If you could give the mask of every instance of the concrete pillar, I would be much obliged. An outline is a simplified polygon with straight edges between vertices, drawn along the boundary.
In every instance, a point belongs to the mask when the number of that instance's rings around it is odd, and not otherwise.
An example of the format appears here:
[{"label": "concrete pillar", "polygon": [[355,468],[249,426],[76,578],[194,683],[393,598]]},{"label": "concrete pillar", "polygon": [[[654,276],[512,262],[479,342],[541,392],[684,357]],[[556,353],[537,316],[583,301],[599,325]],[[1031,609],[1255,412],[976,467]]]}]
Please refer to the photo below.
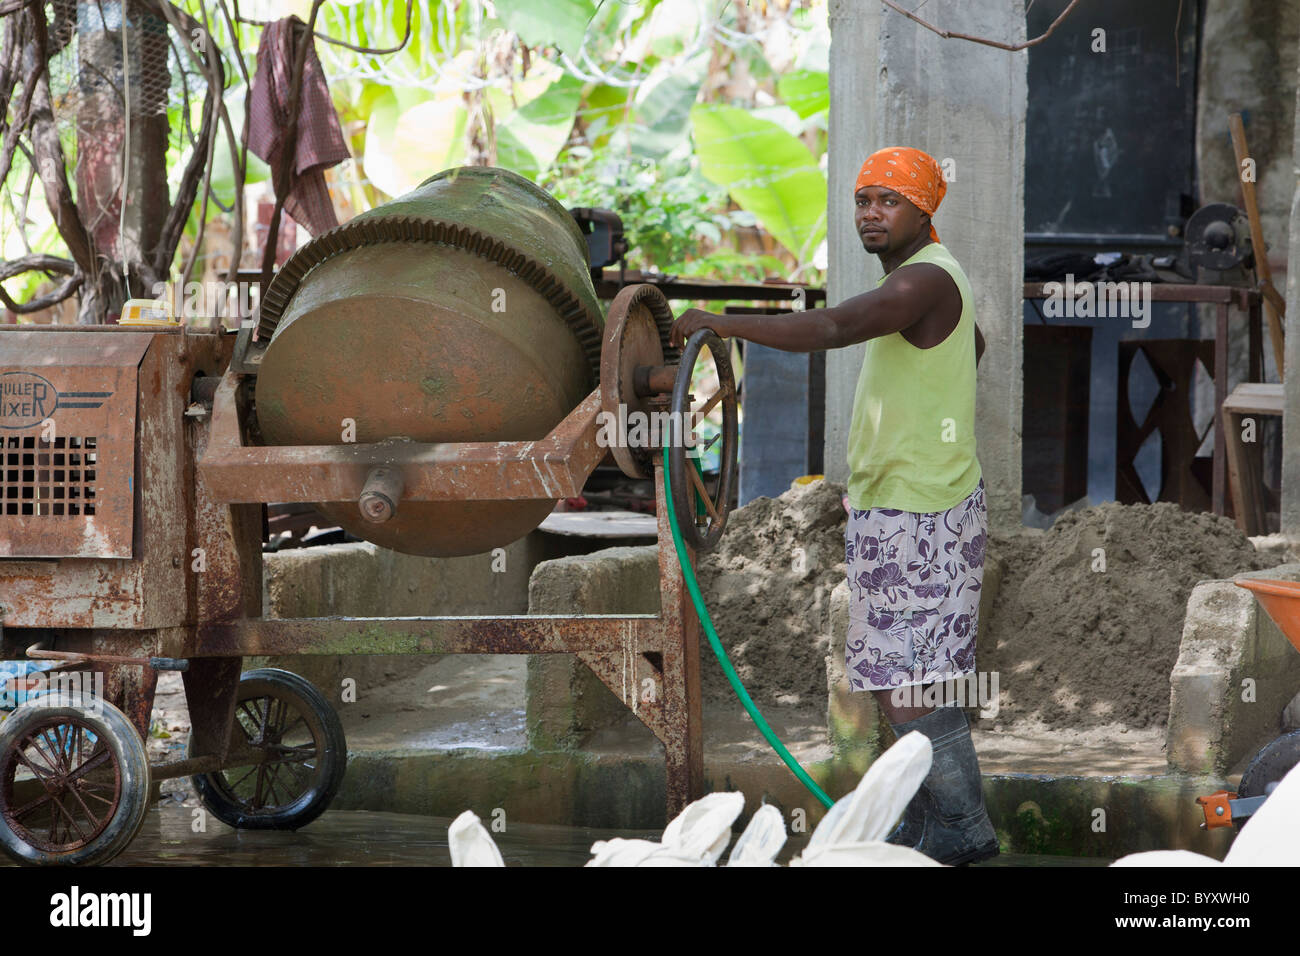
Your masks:
[{"label": "concrete pillar", "polygon": [[[1300,535],[1300,384],[1295,373],[1300,364],[1300,338],[1295,331],[1296,325],[1293,319],[1283,325],[1290,332],[1285,337],[1284,361],[1285,365],[1284,390],[1283,441],[1280,531],[1287,535]],[[1287,281],[1285,290],[1288,318],[1300,314],[1300,80],[1298,80],[1295,107],[1295,119],[1291,165],[1291,173],[1295,186],[1290,213]]]},{"label": "concrete pillar", "polygon": [[[828,245],[830,304],[873,288],[882,273],[877,257],[866,254],[853,227],[852,186],[865,155],[883,146],[901,144],[925,150],[941,162],[952,159],[955,175],[933,220],[941,239],[963,266],[974,290],[976,315],[988,345],[978,375],[977,447],[988,491],[990,523],[1007,527],[1020,526],[1021,504],[1022,301],[1024,212],[1024,154],[1027,52],[1009,52],[960,40],[946,40],[875,1],[831,0]],[[827,353],[825,474],[833,481],[847,481],[846,446],[863,344]],[[933,0],[925,6],[924,17],[939,27],[1008,42],[1025,40],[1024,0],[990,0],[978,4]]]}]

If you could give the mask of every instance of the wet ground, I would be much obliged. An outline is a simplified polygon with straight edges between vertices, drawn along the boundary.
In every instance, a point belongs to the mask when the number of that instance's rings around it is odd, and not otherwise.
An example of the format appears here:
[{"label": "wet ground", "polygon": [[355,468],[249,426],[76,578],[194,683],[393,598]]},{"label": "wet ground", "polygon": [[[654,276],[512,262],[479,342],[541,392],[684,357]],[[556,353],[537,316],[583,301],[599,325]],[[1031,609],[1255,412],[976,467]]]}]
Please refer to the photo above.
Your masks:
[{"label": "wet ground", "polygon": [[[507,655],[450,655],[411,666],[403,662],[403,675],[380,687],[361,686],[358,703],[336,704],[351,752],[442,751],[470,748],[487,752],[526,750],[526,658]],[[983,774],[1026,773],[1089,776],[1163,775],[1168,772],[1163,726],[1134,731],[1117,725],[1078,730],[1053,728],[1027,722],[1004,726],[995,718],[974,720],[972,736]],[[737,702],[705,707],[705,758],[771,759],[771,750]],[[152,762],[183,758],[190,724],[180,673],[160,673],[148,750]],[[810,708],[768,707],[763,714],[800,763],[819,763],[833,756],[826,738],[825,704]],[[591,734],[582,749],[597,753],[658,756],[661,745],[642,724],[632,721]]]},{"label": "wet ground", "polygon": [[[207,815],[207,832],[192,831],[193,810],[170,802],[150,810],[142,830],[130,847],[109,865],[122,866],[451,866],[447,838],[448,818],[353,811],[331,811],[298,832],[235,831]],[[507,866],[583,866],[589,859],[592,842],[615,837],[657,839],[660,831],[608,830],[507,822],[504,832],[492,833]],[[1108,859],[1005,855],[978,866],[1105,866]],[[785,864],[807,844],[807,834],[792,834],[777,860]]]}]

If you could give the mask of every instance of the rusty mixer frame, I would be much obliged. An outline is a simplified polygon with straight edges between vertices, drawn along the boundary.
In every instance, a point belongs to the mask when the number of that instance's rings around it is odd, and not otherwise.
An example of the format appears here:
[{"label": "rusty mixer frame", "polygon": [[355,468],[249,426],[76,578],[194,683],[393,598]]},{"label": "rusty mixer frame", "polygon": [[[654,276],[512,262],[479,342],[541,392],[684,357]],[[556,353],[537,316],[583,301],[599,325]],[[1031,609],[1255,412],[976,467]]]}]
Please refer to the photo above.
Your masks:
[{"label": "rusty mixer frame", "polygon": [[[664,745],[668,815],[701,794],[704,786],[698,621],[685,589],[665,507],[663,470],[653,449],[609,449],[628,474],[655,477],[662,609],[659,614],[268,619],[262,609],[262,509],[267,502],[357,501],[368,520],[382,521],[405,501],[551,499],[576,496],[608,450],[598,443],[598,413],[622,403],[641,409],[691,410],[690,371],[705,346],[717,364],[720,386],[702,410],[722,406],[723,466],[713,493],[702,484],[680,441],[671,450],[674,487],[687,487],[677,514],[702,518],[679,522],[689,542],[708,548],[721,533],[735,479],[736,397],[727,348],[711,331],[692,336],[677,366],[663,363],[671,314],[662,294],[649,285],[625,288],[611,305],[602,345],[600,385],[539,441],[260,447],[248,439],[258,350],[250,336],[163,329],[25,327],[0,331],[0,380],[25,399],[0,427],[0,629],[3,658],[42,658],[104,675],[104,700],[124,714],[135,735],[33,701],[0,725],[0,838],[7,853],[29,863],[100,863],[121,852],[141,826],[150,781],[192,775],[212,787],[225,769],[254,767],[259,782],[288,762],[309,769],[307,791],[276,794],[273,804],[218,815],[237,826],[294,828],[321,813],[341,779],[337,717],[308,684],[280,679],[252,731],[242,717],[241,658],[256,655],[572,653],[585,663]],[[134,770],[131,757],[149,730],[157,672],[181,669],[193,724],[188,758]],[[296,713],[313,738],[295,751],[269,730],[273,708]],[[52,831],[38,838],[24,823],[37,807],[50,810]],[[86,806],[90,794],[103,801],[58,831],[57,815]],[[15,783],[23,766],[44,786],[24,795]],[[33,765],[30,748],[43,735],[46,764]],[[649,678],[659,690],[650,700],[639,692]],[[75,735],[87,753],[73,760]]]}]

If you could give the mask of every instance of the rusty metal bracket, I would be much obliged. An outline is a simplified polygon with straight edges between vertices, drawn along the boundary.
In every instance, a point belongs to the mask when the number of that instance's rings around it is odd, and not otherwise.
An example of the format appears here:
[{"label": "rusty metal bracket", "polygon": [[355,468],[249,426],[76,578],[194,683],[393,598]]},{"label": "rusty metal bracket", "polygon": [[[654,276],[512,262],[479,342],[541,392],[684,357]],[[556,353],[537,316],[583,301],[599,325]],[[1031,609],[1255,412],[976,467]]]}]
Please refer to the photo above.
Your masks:
[{"label": "rusty metal bracket", "polygon": [[250,375],[256,375],[259,369],[269,341],[254,341],[253,336],[255,329],[252,325],[240,328],[237,334],[233,353],[229,368],[236,373]]},{"label": "rusty metal bracket", "polygon": [[542,440],[515,442],[425,443],[405,442],[311,446],[244,446],[235,397],[242,376],[228,371],[214,397],[210,442],[198,466],[214,500],[227,503],[360,501],[372,468],[391,468],[402,475],[402,501],[436,501],[551,499],[577,496],[606,451],[597,441],[601,396],[598,387]]},{"label": "rusty metal bracket", "polygon": [[183,679],[191,717],[190,758],[216,757],[217,768],[221,767],[231,749],[231,734],[235,721],[235,712],[242,661],[237,657],[217,657],[193,660],[193,666],[184,673]]},{"label": "rusty metal bracket", "polygon": [[[526,654],[575,653],[664,745],[668,819],[704,792],[702,710],[699,651],[699,624],[671,538],[662,465],[653,469],[658,507],[660,612],[656,614],[526,615],[362,618],[249,618],[201,621],[181,652],[191,659],[192,671],[186,675],[187,693],[191,693],[191,712],[216,721],[225,705],[207,705],[201,687],[221,688],[221,680],[201,681],[201,672],[222,660],[235,663],[231,685],[238,675],[238,660],[251,655],[297,656],[302,655],[493,653]],[[216,747],[224,732],[213,727],[204,746]],[[648,680],[656,691],[647,698],[641,693]]]}]

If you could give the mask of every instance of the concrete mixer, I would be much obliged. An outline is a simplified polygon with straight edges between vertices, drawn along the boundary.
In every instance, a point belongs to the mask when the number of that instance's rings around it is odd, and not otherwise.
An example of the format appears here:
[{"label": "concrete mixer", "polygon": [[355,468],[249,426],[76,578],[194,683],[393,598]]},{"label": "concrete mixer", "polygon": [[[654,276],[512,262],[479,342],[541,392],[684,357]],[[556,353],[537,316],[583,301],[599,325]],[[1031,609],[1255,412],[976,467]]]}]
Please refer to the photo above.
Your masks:
[{"label": "concrete mixer", "polygon": [[[633,444],[623,429],[603,444],[597,422],[663,412],[688,424],[715,406],[722,408],[721,473],[709,483],[692,464],[689,436],[678,434],[668,447],[676,517],[690,549],[708,549],[722,534],[736,474],[737,398],[726,347],[703,329],[678,354],[666,346],[672,316],[661,293],[649,284],[624,288],[603,315],[590,281],[583,237],[563,208],[534,184],[502,169],[465,168],[436,174],[411,193],[320,236],[294,254],[266,289],[255,325],[233,334],[119,327],[0,328],[0,656],[41,662],[43,690],[0,724],[0,851],[31,864],[99,864],[121,852],[142,825],[152,781],[190,775],[207,809],[235,828],[296,829],[322,813],[342,783],[347,753],[341,725],[329,702],[309,683],[282,669],[241,672],[243,656],[308,654],[573,653],[664,743],[668,816],[703,792],[698,627],[672,541],[658,447]],[[266,502],[311,502],[361,538],[424,556],[477,553],[508,543],[533,530],[561,498],[575,496],[607,453],[628,476],[654,477],[658,506],[661,613],[655,615],[264,619],[262,615],[262,529]],[[192,725],[188,757],[151,767],[144,753],[158,671],[182,671]],[[691,393],[691,371],[704,349],[714,358],[719,388],[699,404]]]},{"label": "concrete mixer", "polygon": [[[600,340],[604,324],[587,267],[586,244],[572,217],[559,203],[525,179],[500,170],[473,168],[440,173],[397,201],[362,215],[299,250],[272,284],[261,310],[258,337],[268,337],[257,380],[257,417],[265,443],[279,446],[341,444],[346,430],[356,443],[411,442],[430,443],[541,440],[592,390],[598,378]],[[322,503],[321,510],[352,533],[401,552],[442,556],[474,554],[514,541],[537,526],[554,507],[556,500],[411,502],[381,523],[367,522],[353,505]]]}]

